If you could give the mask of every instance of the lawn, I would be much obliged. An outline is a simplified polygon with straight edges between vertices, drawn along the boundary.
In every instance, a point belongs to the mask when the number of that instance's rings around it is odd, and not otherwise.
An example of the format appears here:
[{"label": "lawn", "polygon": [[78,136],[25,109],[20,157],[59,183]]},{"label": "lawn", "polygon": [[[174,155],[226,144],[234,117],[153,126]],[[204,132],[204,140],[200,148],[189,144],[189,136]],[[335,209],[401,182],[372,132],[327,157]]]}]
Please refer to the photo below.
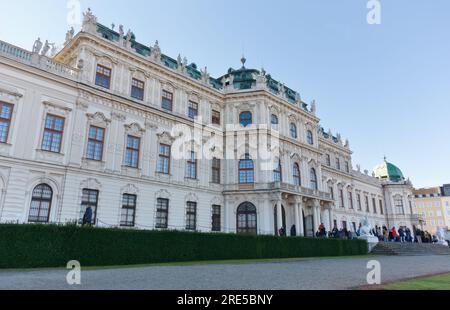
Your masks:
[{"label": "lawn", "polygon": [[450,273],[448,274],[438,275],[436,276],[426,277],[409,280],[397,282],[385,285],[380,288],[390,290],[450,290]]}]

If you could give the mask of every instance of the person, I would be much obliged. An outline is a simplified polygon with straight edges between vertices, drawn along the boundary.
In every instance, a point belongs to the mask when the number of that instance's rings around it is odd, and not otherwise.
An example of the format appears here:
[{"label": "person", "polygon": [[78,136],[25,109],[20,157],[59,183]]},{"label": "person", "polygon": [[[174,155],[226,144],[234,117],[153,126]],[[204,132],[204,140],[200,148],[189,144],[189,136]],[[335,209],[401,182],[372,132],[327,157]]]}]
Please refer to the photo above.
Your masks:
[{"label": "person", "polygon": [[384,242],[388,242],[389,240],[389,234],[388,230],[386,226],[383,226],[383,240]]},{"label": "person", "polygon": [[404,243],[405,241],[405,233],[403,229],[403,227],[400,227],[398,231],[399,239],[401,243]]},{"label": "person", "polygon": [[421,231],[420,229],[416,229],[415,235],[416,239],[417,244],[418,243],[422,243]]},{"label": "person", "polygon": [[290,235],[294,237],[296,236],[296,228],[295,224],[293,225],[292,226],[290,231]]},{"label": "person", "polygon": [[92,209],[89,205],[86,209],[83,217],[82,226],[89,225],[93,224],[92,223]]},{"label": "person", "polygon": [[410,243],[414,242],[413,241],[412,234],[411,235],[411,231],[408,227],[405,229],[406,237],[406,241]]},{"label": "person", "polygon": [[326,231],[325,227],[323,223],[322,222],[319,226],[318,233],[319,237],[326,237]]},{"label": "person", "polygon": [[331,233],[333,238],[338,238],[339,231],[335,225]]},{"label": "person", "polygon": [[279,236],[285,236],[286,234],[284,227],[281,227],[279,230]]},{"label": "person", "polygon": [[395,242],[399,241],[398,240],[398,234],[396,229],[395,226],[393,226],[391,231],[392,233],[392,240]]}]

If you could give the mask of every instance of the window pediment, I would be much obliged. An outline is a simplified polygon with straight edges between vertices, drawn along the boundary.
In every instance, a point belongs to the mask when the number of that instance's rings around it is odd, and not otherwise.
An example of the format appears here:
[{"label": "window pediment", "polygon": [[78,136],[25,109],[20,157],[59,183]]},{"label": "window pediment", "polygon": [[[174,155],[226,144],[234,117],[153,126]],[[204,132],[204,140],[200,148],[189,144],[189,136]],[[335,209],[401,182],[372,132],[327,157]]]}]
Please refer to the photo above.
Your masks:
[{"label": "window pediment", "polygon": [[91,124],[95,125],[99,125],[102,127],[107,127],[111,121],[111,120],[106,117],[102,112],[96,112],[93,114],[86,114],[88,119]]}]

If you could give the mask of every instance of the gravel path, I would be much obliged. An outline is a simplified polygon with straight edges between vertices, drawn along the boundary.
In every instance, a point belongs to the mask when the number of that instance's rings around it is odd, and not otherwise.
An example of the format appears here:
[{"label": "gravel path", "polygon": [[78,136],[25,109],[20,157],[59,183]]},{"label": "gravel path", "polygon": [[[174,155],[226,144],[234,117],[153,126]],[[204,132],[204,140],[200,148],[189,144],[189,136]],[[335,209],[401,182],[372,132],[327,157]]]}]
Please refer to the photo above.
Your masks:
[{"label": "gravel path", "polygon": [[257,290],[274,289],[331,289],[347,289],[366,284],[366,276],[369,271],[366,267],[368,261],[374,259],[381,263],[381,278],[384,282],[437,273],[450,272],[450,256],[416,256],[406,257],[384,256],[376,256],[372,258],[368,257],[307,260],[271,263],[231,264],[184,266],[159,266],[119,269],[86,270],[81,273],[81,286],[69,286],[66,282],[67,270],[51,270],[18,272],[0,271],[0,289],[142,289],[186,290],[209,289],[225,290],[236,289],[253,289]]}]

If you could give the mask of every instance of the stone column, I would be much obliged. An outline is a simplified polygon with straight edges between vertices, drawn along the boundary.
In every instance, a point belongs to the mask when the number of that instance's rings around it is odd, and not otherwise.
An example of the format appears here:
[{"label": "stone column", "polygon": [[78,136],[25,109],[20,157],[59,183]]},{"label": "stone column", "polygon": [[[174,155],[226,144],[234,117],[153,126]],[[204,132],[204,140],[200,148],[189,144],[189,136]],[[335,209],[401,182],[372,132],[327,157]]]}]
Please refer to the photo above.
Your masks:
[{"label": "stone column", "polygon": [[277,228],[276,235],[279,235],[279,229],[282,228],[283,223],[282,218],[282,205],[281,201],[277,201]]},{"label": "stone column", "polygon": [[294,216],[296,231],[296,235],[298,236],[300,235],[299,230],[300,226],[299,215],[299,207],[297,203],[296,203],[293,205],[294,209]]},{"label": "stone column", "polygon": [[313,222],[314,230],[313,228],[314,233],[316,232],[320,224],[320,209],[319,211],[320,206],[319,202],[316,200],[315,202],[314,200],[313,213]]},{"label": "stone column", "polygon": [[330,231],[334,228],[333,225],[332,208],[331,205],[329,209],[328,208],[329,216],[329,226],[330,224],[329,228],[330,227],[329,229]]},{"label": "stone column", "polygon": [[304,236],[304,231],[303,214],[303,206],[301,202],[297,204],[298,211],[299,229],[298,227],[299,234],[297,235],[301,236]]}]

